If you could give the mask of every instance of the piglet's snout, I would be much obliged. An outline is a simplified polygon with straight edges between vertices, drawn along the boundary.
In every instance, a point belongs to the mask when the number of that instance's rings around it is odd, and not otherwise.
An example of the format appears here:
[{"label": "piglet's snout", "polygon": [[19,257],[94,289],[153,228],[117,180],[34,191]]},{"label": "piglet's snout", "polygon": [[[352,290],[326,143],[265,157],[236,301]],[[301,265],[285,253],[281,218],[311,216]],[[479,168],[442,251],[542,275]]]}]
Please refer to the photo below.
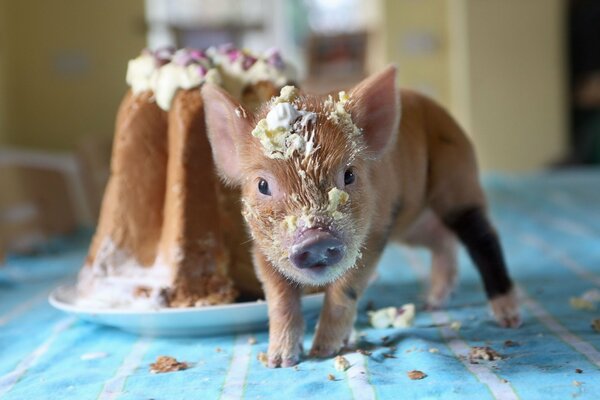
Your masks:
[{"label": "piglet's snout", "polygon": [[328,232],[315,229],[310,229],[302,233],[302,234],[291,247],[290,254],[290,260],[296,267],[301,269],[317,267],[325,267],[334,265],[340,261],[344,256],[346,247],[342,241]]}]

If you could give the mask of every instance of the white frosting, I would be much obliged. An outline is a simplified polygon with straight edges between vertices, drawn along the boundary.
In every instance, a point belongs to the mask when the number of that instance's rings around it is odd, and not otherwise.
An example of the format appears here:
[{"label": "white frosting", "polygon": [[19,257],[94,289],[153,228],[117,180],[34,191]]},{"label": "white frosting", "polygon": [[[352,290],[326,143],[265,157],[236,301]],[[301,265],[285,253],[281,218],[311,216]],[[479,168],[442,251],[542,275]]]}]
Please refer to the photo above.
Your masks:
[{"label": "white frosting", "polygon": [[144,91],[151,90],[152,88],[152,78],[156,70],[155,57],[150,54],[146,53],[128,62],[128,67],[126,77],[127,84],[130,85],[134,94],[138,94]]},{"label": "white frosting", "polygon": [[[156,101],[159,107],[164,110],[169,110],[175,95],[179,89],[186,90],[201,86],[205,82],[220,84],[222,80],[217,70],[213,68],[210,60],[203,56],[192,57],[192,51],[185,49],[181,49],[167,58],[162,55],[160,60],[156,54],[145,51],[137,58],[129,61],[126,80],[131,87],[134,95],[147,90],[152,90]],[[162,61],[164,65],[157,67]]]},{"label": "white frosting", "polygon": [[[316,149],[314,145],[314,128],[317,116],[316,113],[304,110],[299,110],[294,103],[285,101],[295,97],[295,90],[287,85],[281,91],[281,95],[272,101],[272,107],[265,118],[259,121],[251,134],[259,139],[263,147],[265,155],[274,159],[286,159],[297,153],[305,157],[310,156]],[[308,130],[312,123],[312,131]]]},{"label": "white frosting", "polygon": [[377,329],[384,329],[391,326],[395,328],[404,328],[412,326],[415,316],[415,308],[414,304],[410,303],[402,306],[401,308],[391,307],[384,308],[374,311],[368,313],[371,325],[372,326]]},{"label": "white frosting", "polygon": [[241,98],[242,92],[247,86],[264,81],[272,82],[276,86],[282,86],[295,76],[293,69],[281,59],[278,53],[273,51],[259,55],[229,47],[221,49],[209,48],[205,54],[200,51],[188,49],[181,49],[174,53],[170,50],[160,50],[154,53],[145,50],[138,58],[129,61],[126,80],[131,87],[134,94],[149,90],[154,91],[157,104],[164,110],[168,110],[176,93],[180,89],[186,90],[201,86],[205,81],[221,85],[236,98]]},{"label": "white frosting", "polygon": [[266,60],[259,58],[246,72],[243,76],[246,82],[254,84],[263,81],[271,81],[277,86],[282,86],[289,82],[291,79],[295,79],[296,73],[290,64],[286,64],[285,68],[281,69],[276,68],[267,63]]},{"label": "white frosting", "polygon": [[280,103],[275,105],[267,115],[266,117],[267,125],[269,130],[275,130],[281,128],[288,130],[291,126],[301,115],[294,105],[289,103]]},{"label": "white frosting", "polygon": [[280,59],[280,65],[269,62],[269,58],[274,56],[274,52],[270,51],[260,54],[251,53],[247,50],[240,50],[233,48],[226,50],[210,47],[206,52],[222,75],[224,88],[235,97],[240,98],[244,88],[250,85],[256,84],[260,82],[271,82],[278,87],[282,86],[296,78],[296,71],[289,63],[285,63]]},{"label": "white frosting", "polygon": [[[172,269],[163,261],[163,257],[158,256],[154,265],[145,267],[140,265],[132,255],[116,246],[108,236],[102,242],[92,265],[84,267],[79,274],[77,304],[85,307],[102,308],[153,309],[166,307],[163,296],[163,290],[172,287],[173,281]],[[146,295],[136,295],[136,291],[141,287],[146,291]]]},{"label": "white frosting", "polygon": [[169,110],[176,92],[180,89],[186,90],[198,87],[210,77],[213,81],[219,78],[214,75],[219,73],[214,70],[209,70],[206,75],[202,75],[198,70],[199,66],[195,64],[191,64],[187,66],[177,65],[173,63],[168,63],[157,70],[153,77],[151,86],[154,91],[156,101],[160,108],[164,110]]},{"label": "white frosting", "polygon": [[361,135],[362,133],[361,129],[356,126],[353,121],[350,113],[346,109],[346,105],[351,99],[345,91],[340,91],[338,94],[338,100],[334,101],[331,95],[327,99],[324,104],[324,106],[330,108],[327,119],[341,126],[348,131],[350,137],[355,137]]}]

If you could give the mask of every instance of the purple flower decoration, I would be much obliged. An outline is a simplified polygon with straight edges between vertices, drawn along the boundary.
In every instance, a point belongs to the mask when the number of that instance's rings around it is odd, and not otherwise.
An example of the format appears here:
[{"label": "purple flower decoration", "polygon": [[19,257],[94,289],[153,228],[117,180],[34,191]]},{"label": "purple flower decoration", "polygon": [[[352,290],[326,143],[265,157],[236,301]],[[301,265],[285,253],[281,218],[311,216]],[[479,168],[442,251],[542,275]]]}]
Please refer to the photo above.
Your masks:
[{"label": "purple flower decoration", "polygon": [[202,65],[198,64],[197,67],[197,71],[201,78],[205,76],[207,72],[207,68]]},{"label": "purple flower decoration", "polygon": [[285,68],[285,63],[280,53],[277,49],[271,49],[266,52],[265,51],[266,59],[267,63],[275,68],[280,70]]},{"label": "purple flower decoration", "polygon": [[154,55],[157,65],[160,66],[164,65],[170,62],[175,52],[175,48],[171,46],[167,46],[169,47],[165,47],[157,49],[154,53]]},{"label": "purple flower decoration", "polygon": [[226,43],[228,44],[223,44],[217,47],[218,52],[219,52],[223,54],[227,54],[231,51],[236,50],[234,45],[231,43]]},{"label": "purple flower decoration", "polygon": [[244,57],[242,61],[242,66],[244,70],[247,70],[252,67],[257,60],[257,58],[249,54],[244,54]]},{"label": "purple flower decoration", "polygon": [[202,50],[198,49],[190,49],[189,52],[190,56],[194,61],[199,62],[206,59],[207,57],[206,53]]},{"label": "purple flower decoration", "polygon": [[172,59],[172,62],[177,65],[183,66],[187,66],[192,63],[193,59],[191,56],[190,52],[186,49],[182,49],[177,51],[174,55]]},{"label": "purple flower decoration", "polygon": [[228,56],[229,61],[233,63],[234,62],[238,60],[243,54],[242,53],[239,49],[233,49],[229,51],[225,54]]}]

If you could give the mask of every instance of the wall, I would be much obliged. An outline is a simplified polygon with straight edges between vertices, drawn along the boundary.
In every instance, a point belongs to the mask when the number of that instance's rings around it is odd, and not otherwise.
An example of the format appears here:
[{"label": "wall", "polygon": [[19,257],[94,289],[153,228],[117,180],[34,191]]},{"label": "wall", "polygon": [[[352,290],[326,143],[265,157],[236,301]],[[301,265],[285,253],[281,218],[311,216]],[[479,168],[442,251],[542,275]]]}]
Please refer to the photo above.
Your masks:
[{"label": "wall", "polygon": [[0,46],[5,64],[0,79],[7,83],[0,95],[0,107],[7,107],[1,115],[9,118],[8,123],[2,118],[0,143],[52,150],[72,150],[81,138],[87,135],[112,137],[115,112],[126,87],[124,80],[127,60],[137,54],[144,45],[145,41],[143,0],[105,0],[101,1],[63,0],[42,1],[30,0],[0,0],[5,22],[0,26],[7,38]]},{"label": "wall", "polygon": [[0,0],[0,145],[6,141],[9,130],[8,111],[8,100],[6,84],[7,84],[7,64],[8,42],[8,37],[6,5],[9,0]]},{"label": "wall", "polygon": [[564,0],[381,0],[384,19],[382,24],[386,62],[395,62],[399,68],[399,82],[401,86],[413,88],[432,96],[450,109],[474,140],[482,168],[486,170],[515,171],[527,171],[542,168],[563,153],[566,147],[566,124],[565,19]]},{"label": "wall", "polygon": [[446,105],[450,105],[450,99],[448,26],[448,5],[447,0],[382,0],[382,9],[386,63],[395,63],[399,69],[399,83],[404,87],[409,87],[426,93]]},{"label": "wall", "polygon": [[567,126],[565,52],[565,5],[563,0],[486,0],[456,0],[451,3],[454,8],[450,15],[451,43],[453,96],[452,107],[469,130],[478,149],[479,158],[484,169],[519,171],[531,170],[545,166],[562,154],[566,146]]}]

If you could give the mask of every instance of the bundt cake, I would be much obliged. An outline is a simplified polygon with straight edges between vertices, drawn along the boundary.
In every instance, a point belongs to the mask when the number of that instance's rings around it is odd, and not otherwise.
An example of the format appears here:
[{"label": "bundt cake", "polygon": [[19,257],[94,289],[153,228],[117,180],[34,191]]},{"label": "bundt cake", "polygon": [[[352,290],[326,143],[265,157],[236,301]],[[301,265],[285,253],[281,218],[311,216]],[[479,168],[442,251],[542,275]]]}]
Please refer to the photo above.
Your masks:
[{"label": "bundt cake", "polygon": [[256,298],[261,295],[260,285],[253,272],[248,240],[241,215],[238,191],[227,187],[219,180],[214,167],[204,119],[203,101],[199,89],[204,82],[218,83],[251,110],[278,93],[280,88],[292,80],[294,73],[275,50],[258,55],[228,45],[202,51],[193,49],[145,51],[129,62],[126,81],[130,87],[121,103],[117,116],[111,163],[111,174],[104,196],[97,229],[91,243],[87,259],[78,276],[78,303],[82,305],[111,308],[148,308],[201,306],[233,302],[239,296]]}]

